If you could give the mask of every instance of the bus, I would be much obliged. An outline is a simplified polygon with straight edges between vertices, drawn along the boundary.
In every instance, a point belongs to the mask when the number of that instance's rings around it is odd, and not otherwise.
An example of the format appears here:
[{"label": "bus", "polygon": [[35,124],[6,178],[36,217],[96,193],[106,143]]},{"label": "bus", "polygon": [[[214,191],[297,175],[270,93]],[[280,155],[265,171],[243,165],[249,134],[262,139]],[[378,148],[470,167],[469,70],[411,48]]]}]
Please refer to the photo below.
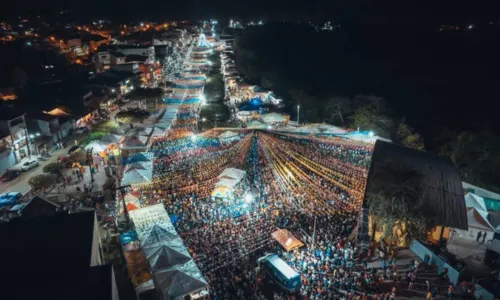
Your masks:
[{"label": "bus", "polygon": [[276,283],[277,283],[283,288],[291,292],[297,291],[300,286],[301,280],[300,275],[276,254],[269,254],[258,259],[258,265],[271,276]]}]

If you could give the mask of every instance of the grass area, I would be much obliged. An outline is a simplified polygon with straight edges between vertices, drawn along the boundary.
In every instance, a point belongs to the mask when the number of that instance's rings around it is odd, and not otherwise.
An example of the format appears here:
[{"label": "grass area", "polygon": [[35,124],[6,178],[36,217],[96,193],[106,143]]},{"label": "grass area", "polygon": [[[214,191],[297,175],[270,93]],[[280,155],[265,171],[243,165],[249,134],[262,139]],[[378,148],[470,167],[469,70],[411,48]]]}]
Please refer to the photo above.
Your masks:
[{"label": "grass area", "polygon": [[94,140],[99,140],[105,135],[109,133],[114,134],[118,134],[120,130],[119,124],[117,122],[110,120],[108,120],[94,126],[92,126],[91,131],[85,136],[80,137],[82,138],[78,138],[79,142],[79,144],[83,147],[84,147]]}]

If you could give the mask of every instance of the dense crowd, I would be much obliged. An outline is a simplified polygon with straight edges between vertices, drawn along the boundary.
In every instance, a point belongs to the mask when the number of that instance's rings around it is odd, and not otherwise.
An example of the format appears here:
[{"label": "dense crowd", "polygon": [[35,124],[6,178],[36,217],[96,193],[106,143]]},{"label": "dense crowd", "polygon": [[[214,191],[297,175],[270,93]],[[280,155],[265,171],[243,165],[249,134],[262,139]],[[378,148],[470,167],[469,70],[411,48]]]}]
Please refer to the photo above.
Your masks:
[{"label": "dense crowd", "polygon": [[[143,190],[142,206],[164,202],[170,215],[175,219],[175,226],[195,261],[211,285],[216,299],[232,299],[241,295],[245,299],[259,299],[271,295],[281,297],[265,273],[256,269],[256,258],[268,252],[278,253],[301,274],[302,286],[295,296],[304,299],[340,299],[345,291],[377,292],[380,281],[377,274],[363,268],[363,260],[359,261],[358,249],[349,237],[356,225],[355,218],[366,176],[371,149],[369,145],[357,143],[326,142],[288,135],[276,135],[269,133],[256,133],[243,135],[229,143],[221,143],[217,138],[201,137],[193,138],[177,128],[177,133],[154,142],[152,149],[155,154],[154,172],[156,181]],[[227,167],[245,169],[247,176],[228,198],[223,199],[210,196],[219,175]],[[271,233],[280,228],[286,228],[309,246],[290,253],[284,253],[271,238]],[[253,194],[253,202],[247,202],[244,195]],[[313,227],[317,228],[313,248],[312,243]]]}]

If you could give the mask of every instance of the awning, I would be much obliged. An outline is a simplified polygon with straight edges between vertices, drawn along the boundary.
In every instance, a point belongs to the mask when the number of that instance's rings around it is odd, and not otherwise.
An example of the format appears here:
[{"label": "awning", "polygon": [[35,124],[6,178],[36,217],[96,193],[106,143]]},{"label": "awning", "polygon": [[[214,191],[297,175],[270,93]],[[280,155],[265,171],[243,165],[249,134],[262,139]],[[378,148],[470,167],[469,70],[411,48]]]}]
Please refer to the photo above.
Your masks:
[{"label": "awning", "polygon": [[230,194],[232,190],[226,187],[220,186],[214,189],[211,194],[212,197],[226,198]]},{"label": "awning", "polygon": [[284,229],[279,229],[277,230],[271,234],[274,239],[288,252],[289,251],[304,246],[304,244],[300,241],[291,233],[288,230]]}]

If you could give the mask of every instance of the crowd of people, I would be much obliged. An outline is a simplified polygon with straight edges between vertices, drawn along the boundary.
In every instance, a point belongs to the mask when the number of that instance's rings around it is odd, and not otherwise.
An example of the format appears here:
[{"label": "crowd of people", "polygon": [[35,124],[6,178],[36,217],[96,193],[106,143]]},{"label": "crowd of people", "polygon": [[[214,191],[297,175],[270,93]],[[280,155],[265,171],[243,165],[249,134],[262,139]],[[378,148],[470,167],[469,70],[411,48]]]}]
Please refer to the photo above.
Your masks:
[{"label": "crowd of people", "polygon": [[[301,274],[301,289],[293,296],[303,299],[338,299],[366,294],[373,295],[383,291],[385,296],[394,298],[396,291],[382,284],[388,280],[386,274],[366,268],[367,261],[360,258],[360,254],[352,238],[359,206],[367,174],[367,168],[372,147],[366,144],[323,139],[319,140],[299,136],[249,131],[230,143],[221,143],[216,137],[200,136],[194,138],[185,131],[177,129],[177,133],[155,141],[151,150],[155,153],[154,170],[155,183],[141,189],[142,194],[141,205],[145,206],[163,202],[170,216],[174,216],[176,229],[199,267],[210,284],[216,299],[232,299],[241,295],[246,299],[263,299],[272,295],[279,298],[280,293],[262,270],[256,270],[256,258],[270,252],[278,254]],[[210,196],[220,173],[227,167],[241,168],[247,172],[246,179],[226,198],[215,198]],[[283,252],[270,234],[280,228],[287,229],[309,246],[292,252]],[[252,193],[252,202],[245,201],[245,195]],[[281,293],[284,299],[291,294]]]}]

